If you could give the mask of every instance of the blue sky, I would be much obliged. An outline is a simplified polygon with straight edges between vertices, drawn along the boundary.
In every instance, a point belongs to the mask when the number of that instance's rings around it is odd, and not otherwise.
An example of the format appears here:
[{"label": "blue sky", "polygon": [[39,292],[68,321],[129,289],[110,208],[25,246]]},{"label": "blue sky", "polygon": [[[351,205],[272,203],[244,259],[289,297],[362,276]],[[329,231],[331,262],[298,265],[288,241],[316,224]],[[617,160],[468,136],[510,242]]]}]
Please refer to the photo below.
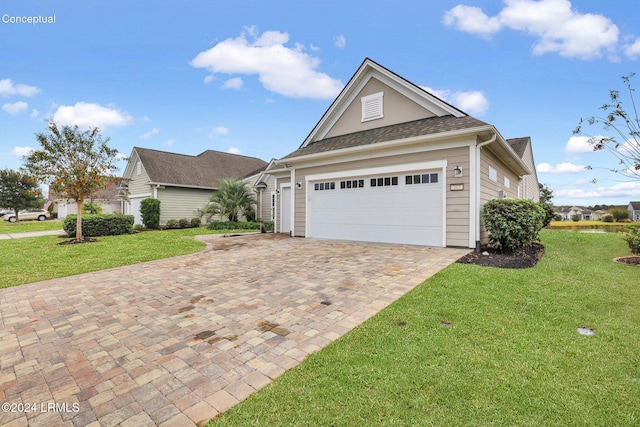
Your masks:
[{"label": "blue sky", "polygon": [[[317,2],[265,0],[230,2],[207,0],[128,1],[114,0],[3,0],[0,4],[0,168],[21,166],[21,156],[36,145],[34,133],[45,130],[47,120],[102,128],[110,143],[127,157],[135,146],[196,155],[207,149],[234,152],[265,159],[280,158],[298,147],[366,56],[416,84],[428,89],[471,115],[496,126],[505,138],[531,136],[540,181],[554,190],[556,205],[625,204],[630,200],[640,200],[640,179],[624,179],[608,170],[617,167],[617,160],[607,152],[593,152],[583,139],[572,136],[580,118],[599,113],[598,107],[608,101],[608,89],[625,89],[620,77],[640,69],[640,18],[636,1],[604,2],[600,0],[468,0],[427,2],[415,1],[330,1]],[[22,23],[23,17],[36,16],[36,21],[51,19],[55,14],[55,22]],[[604,134],[601,128],[592,128],[590,135]]]}]

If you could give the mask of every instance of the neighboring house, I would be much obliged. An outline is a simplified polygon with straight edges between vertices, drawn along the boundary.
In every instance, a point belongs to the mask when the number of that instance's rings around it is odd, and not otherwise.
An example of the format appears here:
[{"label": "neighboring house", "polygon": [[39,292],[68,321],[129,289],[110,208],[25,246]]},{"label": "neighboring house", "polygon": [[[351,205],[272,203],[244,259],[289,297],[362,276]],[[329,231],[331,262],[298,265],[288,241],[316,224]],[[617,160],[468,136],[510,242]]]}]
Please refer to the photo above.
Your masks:
[{"label": "neighboring house", "polygon": [[140,203],[146,198],[152,197],[160,200],[160,223],[164,224],[170,219],[190,218],[199,217],[202,209],[206,205],[221,179],[235,178],[239,179],[256,174],[267,166],[266,162],[258,158],[208,150],[196,156],[187,155],[137,147],[134,146],[123,176],[123,190],[126,194],[124,201],[124,213],[134,215],[136,224],[141,224]]},{"label": "neighboring house", "polygon": [[296,236],[333,239],[477,248],[486,238],[486,231],[481,227],[480,212],[484,203],[495,198],[520,198],[539,201],[539,192],[530,138],[504,139],[495,127],[470,116],[367,58],[297,150],[278,160],[266,172],[274,176],[277,194],[275,222],[276,231]]},{"label": "neighboring house", "polygon": [[[120,178],[114,178],[109,179],[109,180],[104,188],[100,190],[95,194],[86,199],[84,203],[92,203],[97,205],[102,209],[101,213],[108,214],[118,214],[122,213],[122,203],[119,194],[119,188]],[[60,219],[64,219],[68,215],[77,214],[77,203],[73,200],[66,199],[61,196],[51,193],[48,198],[54,203],[53,213]]]},{"label": "neighboring house", "polygon": [[593,211],[582,207],[573,206],[571,207],[559,207],[554,209],[554,213],[555,213],[561,216],[561,220],[565,221],[572,220],[576,214],[580,220],[599,220],[608,213],[602,210]]},{"label": "neighboring house", "polygon": [[630,219],[634,221],[640,221],[640,201],[633,201],[629,203],[628,208],[628,209],[630,213]]}]

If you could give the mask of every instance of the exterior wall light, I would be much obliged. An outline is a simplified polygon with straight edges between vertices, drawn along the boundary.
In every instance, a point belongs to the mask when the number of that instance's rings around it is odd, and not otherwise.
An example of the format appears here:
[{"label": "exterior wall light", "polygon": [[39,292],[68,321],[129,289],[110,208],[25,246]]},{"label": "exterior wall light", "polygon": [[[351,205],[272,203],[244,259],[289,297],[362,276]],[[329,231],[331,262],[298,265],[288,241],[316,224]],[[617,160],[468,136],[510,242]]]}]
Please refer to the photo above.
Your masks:
[{"label": "exterior wall light", "polygon": [[462,168],[460,166],[456,166],[454,169],[454,177],[461,177],[462,175]]}]

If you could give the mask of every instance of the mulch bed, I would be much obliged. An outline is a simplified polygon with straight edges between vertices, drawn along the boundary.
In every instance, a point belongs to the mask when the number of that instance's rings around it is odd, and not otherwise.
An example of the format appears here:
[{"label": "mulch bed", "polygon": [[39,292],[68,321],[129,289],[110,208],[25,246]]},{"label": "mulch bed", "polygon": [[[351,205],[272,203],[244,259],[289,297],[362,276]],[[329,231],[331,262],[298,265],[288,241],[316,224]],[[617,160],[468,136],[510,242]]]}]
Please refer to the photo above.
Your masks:
[{"label": "mulch bed", "polygon": [[[504,253],[488,248],[483,248],[481,253],[473,252],[457,260],[458,263],[469,264],[492,267],[517,269],[528,268],[535,266],[544,253],[544,245],[535,242],[533,245],[525,249],[524,255],[518,255],[511,253]],[[487,256],[482,254],[487,252]]]},{"label": "mulch bed", "polygon": [[619,257],[614,259],[614,263],[615,262],[627,265],[636,266],[640,266],[640,256],[627,256],[625,257]]}]

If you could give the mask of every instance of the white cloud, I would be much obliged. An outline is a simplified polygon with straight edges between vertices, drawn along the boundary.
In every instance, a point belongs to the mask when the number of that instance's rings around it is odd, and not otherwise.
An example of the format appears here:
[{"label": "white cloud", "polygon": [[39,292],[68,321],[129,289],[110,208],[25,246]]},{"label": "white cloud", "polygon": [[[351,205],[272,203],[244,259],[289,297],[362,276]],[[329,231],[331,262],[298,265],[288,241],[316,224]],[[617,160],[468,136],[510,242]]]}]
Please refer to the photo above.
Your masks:
[{"label": "white cloud", "polygon": [[17,146],[13,148],[12,153],[14,155],[20,157],[22,157],[30,154],[34,149],[30,147],[25,147]]},{"label": "white cloud", "polygon": [[565,150],[567,153],[576,154],[588,153],[594,151],[592,146],[589,142],[590,137],[582,136],[571,136],[566,145]]},{"label": "white cloud", "polygon": [[496,33],[507,28],[535,37],[533,48],[533,55],[540,55],[550,52],[557,52],[560,56],[587,59],[599,58],[606,51],[613,60],[619,37],[619,29],[610,19],[600,14],[581,13],[574,8],[569,0],[504,0],[505,7],[494,17],[489,17],[480,8],[461,5],[455,7],[446,12],[443,18],[444,23],[461,31],[489,38]]},{"label": "white cloud", "polygon": [[242,154],[241,150],[237,148],[232,146],[227,151],[228,153],[235,154]]},{"label": "white cloud", "polygon": [[82,128],[89,127],[97,127],[101,129],[111,126],[124,126],[130,123],[133,119],[128,113],[111,108],[92,103],[78,102],[73,106],[59,106],[52,119],[59,124],[72,126],[77,125]]},{"label": "white cloud", "polygon": [[203,81],[206,84],[208,84],[218,79],[216,77],[215,75],[209,75],[205,77]]},{"label": "white cloud", "polygon": [[334,38],[334,45],[339,48],[345,48],[346,46],[346,39],[344,35],[339,35],[335,37]]},{"label": "white cloud", "polygon": [[483,12],[481,8],[462,5],[458,5],[445,13],[443,21],[446,25],[452,26],[461,31],[482,36],[488,39],[501,29],[502,25],[497,17],[490,18]]},{"label": "white cloud", "polygon": [[170,139],[166,141],[162,144],[165,147],[171,147],[175,141],[175,139]]},{"label": "white cloud", "polygon": [[229,129],[223,126],[215,126],[210,132],[208,137],[212,139],[219,135],[226,135],[229,133]]},{"label": "white cloud", "polygon": [[465,92],[457,92],[452,95],[453,103],[460,109],[469,113],[479,115],[483,114],[488,110],[489,102],[481,91],[467,91]]},{"label": "white cloud", "polygon": [[222,86],[223,89],[230,89],[239,90],[243,87],[243,82],[242,78],[238,77],[237,77],[226,80]]},{"label": "white cloud", "polygon": [[554,166],[548,163],[540,163],[536,168],[538,173],[553,173],[551,174],[560,173],[578,173],[583,172],[587,170],[585,166],[573,164],[568,162],[564,162]]},{"label": "white cloud", "polygon": [[640,37],[638,37],[634,42],[626,44],[624,47],[624,51],[627,56],[629,58],[634,60],[639,58],[640,56]]},{"label": "white cloud", "polygon": [[213,73],[255,75],[267,90],[289,97],[327,99],[333,98],[339,93],[343,86],[342,82],[316,70],[320,63],[319,59],[304,52],[304,47],[300,45],[290,47],[284,46],[289,40],[289,34],[276,31],[266,31],[259,36],[256,27],[248,27],[239,37],[227,39],[217,44],[213,48],[199,53],[190,63],[194,68],[203,68]]},{"label": "white cloud", "polygon": [[19,102],[11,103],[6,103],[2,106],[2,110],[9,114],[14,115],[18,114],[24,111],[28,108],[28,104],[26,102],[20,101]]},{"label": "white cloud", "polygon": [[16,84],[10,79],[2,79],[0,82],[0,96],[5,97],[16,95],[31,97],[35,96],[41,90],[36,87],[23,84]]},{"label": "white cloud", "polygon": [[580,188],[562,189],[554,190],[554,197],[560,199],[597,199],[618,197],[628,199],[636,199],[640,198],[640,181],[635,181],[633,182],[627,182],[619,183],[609,187],[601,186],[595,186],[591,185],[591,188]]},{"label": "white cloud", "polygon": [[30,115],[31,118],[36,118],[38,117],[40,113],[37,109],[33,109]]},{"label": "white cloud", "polygon": [[149,139],[154,135],[159,133],[159,131],[157,128],[153,128],[153,129],[147,132],[140,136],[141,139]]},{"label": "white cloud", "polygon": [[430,93],[464,111],[470,114],[479,115],[485,114],[489,107],[489,102],[482,91],[462,91],[452,92],[446,89],[442,90],[435,89],[425,86],[421,86],[421,88]]}]

